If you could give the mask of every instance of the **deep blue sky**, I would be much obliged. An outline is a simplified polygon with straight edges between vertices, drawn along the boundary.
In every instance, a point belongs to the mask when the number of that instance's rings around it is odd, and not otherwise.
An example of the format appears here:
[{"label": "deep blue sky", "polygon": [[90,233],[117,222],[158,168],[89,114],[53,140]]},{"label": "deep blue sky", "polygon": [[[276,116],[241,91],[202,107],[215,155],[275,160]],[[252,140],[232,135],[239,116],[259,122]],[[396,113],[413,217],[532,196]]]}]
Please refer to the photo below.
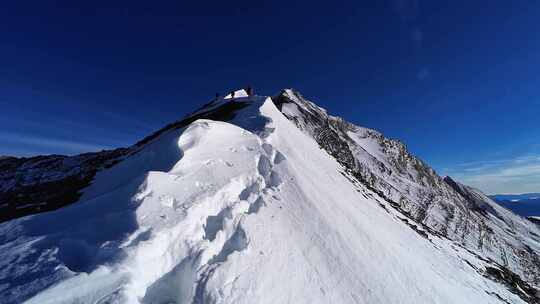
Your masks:
[{"label": "deep blue sky", "polygon": [[271,95],[286,87],[294,87],[330,112],[358,124],[376,129],[407,144],[411,151],[428,162],[441,174],[450,174],[490,192],[540,192],[540,30],[540,1],[431,1],[399,0],[373,1],[308,1],[302,2],[282,1],[131,1],[4,1],[0,7],[0,154],[24,156],[55,153],[72,154],[90,150],[129,145],[165,124],[181,117],[210,99],[216,93],[251,84],[262,94]]}]

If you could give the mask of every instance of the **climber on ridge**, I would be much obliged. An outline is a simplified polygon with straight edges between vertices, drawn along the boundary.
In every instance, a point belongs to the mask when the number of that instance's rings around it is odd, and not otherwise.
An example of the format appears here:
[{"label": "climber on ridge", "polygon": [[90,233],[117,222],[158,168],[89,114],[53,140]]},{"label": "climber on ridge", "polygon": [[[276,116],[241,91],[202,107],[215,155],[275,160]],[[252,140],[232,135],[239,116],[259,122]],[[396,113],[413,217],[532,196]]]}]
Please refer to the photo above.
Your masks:
[{"label": "climber on ridge", "polygon": [[252,96],[255,94],[253,94],[254,92],[252,87],[248,85],[245,90],[248,96]]}]

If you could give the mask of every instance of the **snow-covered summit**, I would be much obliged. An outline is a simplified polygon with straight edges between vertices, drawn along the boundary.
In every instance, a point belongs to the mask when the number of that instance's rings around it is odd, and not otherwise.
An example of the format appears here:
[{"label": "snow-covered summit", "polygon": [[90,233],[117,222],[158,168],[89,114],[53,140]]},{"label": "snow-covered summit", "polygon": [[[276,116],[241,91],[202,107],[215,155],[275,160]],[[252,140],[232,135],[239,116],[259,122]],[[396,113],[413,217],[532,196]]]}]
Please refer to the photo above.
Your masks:
[{"label": "snow-covered summit", "polygon": [[[235,95],[235,99],[218,98],[182,120],[172,123],[129,148],[102,155],[88,155],[80,159],[41,159],[0,162],[0,185],[9,206],[24,203],[14,193],[24,194],[31,206],[40,203],[39,194],[47,194],[42,203],[54,202],[56,185],[66,185],[66,193],[75,193],[62,209],[9,220],[0,225],[0,303],[387,303],[538,303],[540,231],[534,224],[492,204],[491,200],[476,190],[445,181],[420,160],[409,154],[403,144],[372,130],[356,126],[326,112],[294,90],[285,90],[275,97]],[[79,175],[88,183],[72,185],[66,182]],[[88,166],[78,175],[72,171],[82,161]],[[495,212],[480,208],[489,205]]]}]

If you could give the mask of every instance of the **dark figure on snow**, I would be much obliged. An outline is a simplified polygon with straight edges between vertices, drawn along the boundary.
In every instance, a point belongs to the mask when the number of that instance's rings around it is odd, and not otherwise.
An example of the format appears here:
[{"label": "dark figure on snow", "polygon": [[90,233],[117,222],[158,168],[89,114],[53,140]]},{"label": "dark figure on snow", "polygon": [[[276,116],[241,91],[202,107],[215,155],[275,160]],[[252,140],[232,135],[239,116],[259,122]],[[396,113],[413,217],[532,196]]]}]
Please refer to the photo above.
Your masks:
[{"label": "dark figure on snow", "polygon": [[246,89],[246,92],[248,96],[252,96],[254,92],[253,93],[253,88],[250,86],[249,85]]},{"label": "dark figure on snow", "polygon": [[229,94],[231,95],[231,99],[233,99],[235,96],[235,91],[233,91]]}]

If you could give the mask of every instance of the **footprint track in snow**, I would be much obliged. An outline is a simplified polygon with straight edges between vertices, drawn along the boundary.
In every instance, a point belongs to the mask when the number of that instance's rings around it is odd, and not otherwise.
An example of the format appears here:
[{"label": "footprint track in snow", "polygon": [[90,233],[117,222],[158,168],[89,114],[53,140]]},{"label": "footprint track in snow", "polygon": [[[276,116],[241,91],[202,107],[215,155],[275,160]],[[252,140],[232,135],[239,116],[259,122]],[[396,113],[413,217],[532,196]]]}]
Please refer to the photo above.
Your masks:
[{"label": "footprint track in snow", "polygon": [[[227,240],[220,238],[222,243],[212,250],[217,253],[201,266],[196,284],[195,298],[194,303],[205,303],[206,285],[219,265],[226,262],[232,253],[245,251],[249,244],[249,233],[242,228],[242,223],[245,217],[255,215],[260,211],[262,207],[267,206],[265,197],[271,195],[270,200],[279,200],[275,195],[275,190],[281,185],[282,180],[278,173],[274,170],[274,165],[277,165],[286,160],[285,156],[280,152],[276,150],[269,143],[263,142],[261,144],[262,153],[256,159],[256,180],[249,184],[239,193],[237,201],[221,210],[215,215],[207,217],[204,227],[204,238],[211,243],[217,242],[219,232],[227,234]],[[240,149],[247,151],[255,151],[255,148],[245,146]],[[248,204],[247,211],[240,206],[247,203]]]},{"label": "footprint track in snow", "polygon": [[258,213],[261,207],[266,206],[266,203],[262,197],[258,197],[256,201],[250,205],[247,213],[250,214]]},{"label": "footprint track in snow", "polygon": [[230,207],[229,207],[220,211],[217,215],[213,216],[207,216],[206,223],[204,227],[205,231],[205,235],[204,238],[209,240],[214,241],[218,232],[224,229],[226,219],[232,219],[233,215]]},{"label": "footprint track in snow", "polygon": [[257,165],[258,172],[263,178],[267,178],[271,174],[272,166],[272,165],[267,156],[261,155],[258,160]]}]

